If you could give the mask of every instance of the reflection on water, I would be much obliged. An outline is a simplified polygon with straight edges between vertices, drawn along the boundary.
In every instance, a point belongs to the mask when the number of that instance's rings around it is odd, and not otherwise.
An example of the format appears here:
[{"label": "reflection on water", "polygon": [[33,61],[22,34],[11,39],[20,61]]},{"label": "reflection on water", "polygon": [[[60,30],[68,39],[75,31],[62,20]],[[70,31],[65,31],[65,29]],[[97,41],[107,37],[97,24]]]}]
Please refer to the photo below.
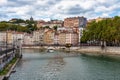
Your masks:
[{"label": "reflection on water", "polygon": [[63,66],[64,68],[65,62],[63,59],[64,58],[59,55],[58,55],[56,56],[51,59],[50,60],[47,65],[48,69],[51,70],[56,71],[60,71],[62,68]]},{"label": "reflection on water", "polygon": [[14,73],[10,76],[9,80],[120,80],[120,60],[116,60],[109,58],[105,57],[101,57],[83,56],[82,55],[75,53],[70,53],[56,52],[52,53],[44,52],[39,52],[39,50],[33,49],[35,50],[30,49],[32,50],[24,50],[23,53],[23,58],[17,65],[15,69],[16,69],[16,73]]},{"label": "reflection on water", "polygon": [[47,80],[52,79],[55,78],[53,79],[58,79],[57,75],[60,74],[60,73],[63,68],[65,64],[64,60],[62,59],[64,58],[59,55],[55,55],[55,57],[54,57],[48,61],[48,63],[44,68],[45,73],[44,74],[44,78],[48,79]]}]

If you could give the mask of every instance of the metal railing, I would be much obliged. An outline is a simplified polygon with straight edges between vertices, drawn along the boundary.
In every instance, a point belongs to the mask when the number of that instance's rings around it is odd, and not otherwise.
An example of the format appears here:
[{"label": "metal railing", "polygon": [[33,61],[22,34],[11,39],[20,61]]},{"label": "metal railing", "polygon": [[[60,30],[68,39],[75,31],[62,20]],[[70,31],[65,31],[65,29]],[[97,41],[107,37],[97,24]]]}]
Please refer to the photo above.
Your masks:
[{"label": "metal railing", "polygon": [[0,51],[0,55],[6,54],[6,51],[8,53],[15,50],[15,48],[13,48],[9,49]]}]

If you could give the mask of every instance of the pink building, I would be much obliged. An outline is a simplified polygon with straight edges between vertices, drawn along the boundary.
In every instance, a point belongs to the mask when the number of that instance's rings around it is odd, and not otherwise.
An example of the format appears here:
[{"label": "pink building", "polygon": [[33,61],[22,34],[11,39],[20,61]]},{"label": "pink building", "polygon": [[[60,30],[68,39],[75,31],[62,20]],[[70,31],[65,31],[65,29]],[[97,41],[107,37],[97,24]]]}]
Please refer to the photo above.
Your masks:
[{"label": "pink building", "polygon": [[78,43],[78,34],[75,32],[66,32],[66,44],[68,44],[77,45]]},{"label": "pink building", "polygon": [[79,37],[77,36],[79,36],[77,32],[73,30],[59,30],[61,31],[57,31],[59,32],[58,39],[59,39],[58,42],[60,45],[70,44],[75,45],[77,45],[79,40]]}]

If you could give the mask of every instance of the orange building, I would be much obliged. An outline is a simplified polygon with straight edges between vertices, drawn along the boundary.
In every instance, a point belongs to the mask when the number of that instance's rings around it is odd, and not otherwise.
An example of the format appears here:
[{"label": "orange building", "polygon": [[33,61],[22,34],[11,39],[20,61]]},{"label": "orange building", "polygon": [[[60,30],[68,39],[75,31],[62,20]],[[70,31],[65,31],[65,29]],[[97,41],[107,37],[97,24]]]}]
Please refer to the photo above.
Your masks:
[{"label": "orange building", "polygon": [[13,42],[13,32],[11,31],[7,31],[7,40],[8,44],[12,44]]},{"label": "orange building", "polygon": [[37,28],[39,28],[43,27],[43,26],[46,22],[43,20],[39,20],[41,21],[37,21]]}]

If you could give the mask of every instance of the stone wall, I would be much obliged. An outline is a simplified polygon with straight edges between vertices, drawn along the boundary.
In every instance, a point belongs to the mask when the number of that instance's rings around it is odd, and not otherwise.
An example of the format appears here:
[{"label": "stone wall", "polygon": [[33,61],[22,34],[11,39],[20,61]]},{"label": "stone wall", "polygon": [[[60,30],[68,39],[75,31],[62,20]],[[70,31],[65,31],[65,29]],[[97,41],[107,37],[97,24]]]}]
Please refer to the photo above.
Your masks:
[{"label": "stone wall", "polygon": [[[109,55],[107,54],[116,55],[120,55],[120,47],[110,47],[102,48],[99,46],[84,46],[80,47],[72,47],[71,46],[70,51],[73,51],[82,53],[86,53],[97,54],[101,54],[99,55],[104,54]],[[22,47],[25,48],[38,48],[39,50],[40,46],[32,46],[30,47]],[[58,46],[53,48],[57,49],[55,50],[59,49],[66,48],[64,47]],[[42,46],[47,49],[49,46]]]},{"label": "stone wall", "polygon": [[108,55],[106,54],[115,55],[120,55],[120,47],[110,47],[102,48],[99,46],[85,46],[77,48],[76,49],[71,47],[71,52],[72,50],[84,53],[90,53],[101,54],[105,54]]}]

